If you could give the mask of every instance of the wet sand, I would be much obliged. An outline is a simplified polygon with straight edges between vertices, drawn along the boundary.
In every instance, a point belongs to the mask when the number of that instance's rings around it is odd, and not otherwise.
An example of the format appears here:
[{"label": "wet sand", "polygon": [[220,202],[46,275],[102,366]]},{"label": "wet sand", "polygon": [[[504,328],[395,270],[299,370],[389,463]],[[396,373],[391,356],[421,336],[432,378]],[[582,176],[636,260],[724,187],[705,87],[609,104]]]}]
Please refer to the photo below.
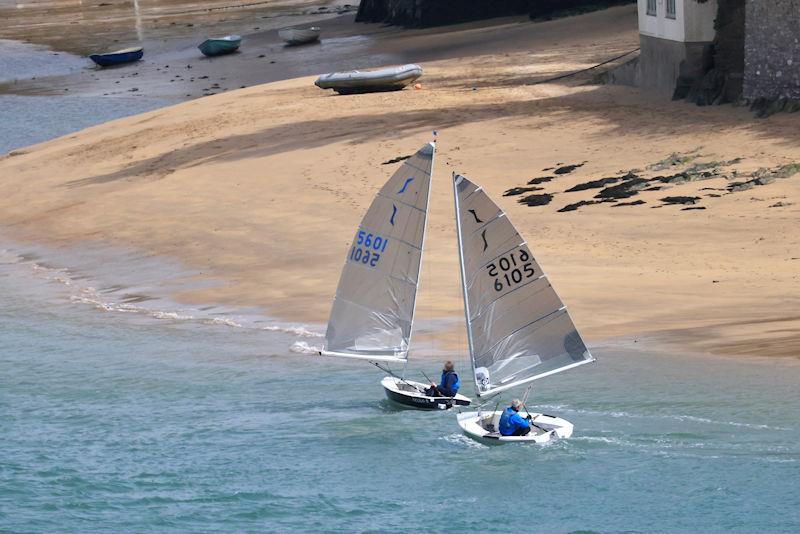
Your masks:
[{"label": "wet sand", "polygon": [[105,49],[117,49],[138,44],[149,48],[173,40],[202,40],[210,34],[221,35],[228,33],[251,33],[261,28],[268,29],[284,25],[301,24],[354,10],[358,3],[345,0],[99,0],[90,3],[79,0],[45,0],[34,2],[19,2],[12,0],[0,0],[0,17],[3,21],[0,31],[0,38],[45,45],[57,50],[84,56]]},{"label": "wet sand", "polygon": [[[213,286],[173,294],[181,302],[257,307],[286,320],[322,323],[326,319],[348,242],[368,203],[395,166],[382,163],[414,152],[436,128],[440,135],[422,287],[417,310],[421,318],[458,322],[462,316],[449,175],[455,169],[484,186],[514,220],[590,342],[611,336],[654,336],[677,346],[716,353],[795,356],[800,335],[800,240],[800,180],[796,175],[733,194],[702,197],[706,210],[682,211],[683,204],[650,209],[664,197],[701,196],[700,188],[728,189],[730,176],[670,185],[670,191],[638,191],[634,199],[648,203],[617,208],[617,202],[585,205],[575,211],[559,212],[566,204],[592,200],[599,188],[567,190],[588,182],[625,173],[701,147],[704,161],[742,159],[735,166],[738,178],[752,177],[757,170],[800,162],[800,137],[794,116],[780,115],[756,121],[745,108],[703,107],[661,100],[631,88],[587,85],[591,75],[534,85],[538,81],[592,65],[638,46],[635,9],[623,7],[570,19],[535,24],[519,20],[450,27],[441,32],[389,30],[376,47],[396,46],[411,56],[426,57],[423,90],[341,97],[316,89],[308,76],[220,94],[93,128],[0,158],[8,192],[0,201],[0,224],[11,237],[59,246],[95,241],[173,258]],[[582,167],[533,184],[554,197],[549,204],[529,207],[502,193],[552,174],[554,167],[583,163]],[[462,331],[455,326],[445,335],[457,340]]]}]

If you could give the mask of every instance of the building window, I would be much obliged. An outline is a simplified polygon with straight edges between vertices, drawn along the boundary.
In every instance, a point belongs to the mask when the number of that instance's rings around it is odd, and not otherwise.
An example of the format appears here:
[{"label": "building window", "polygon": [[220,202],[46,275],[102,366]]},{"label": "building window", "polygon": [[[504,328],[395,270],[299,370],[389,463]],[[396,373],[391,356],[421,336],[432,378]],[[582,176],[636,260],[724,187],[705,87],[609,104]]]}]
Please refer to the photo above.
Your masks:
[{"label": "building window", "polygon": [[646,14],[652,16],[656,16],[657,14],[657,3],[656,5],[657,0],[647,0],[647,3]]},{"label": "building window", "polygon": [[666,17],[672,19],[676,19],[676,0],[666,0]]}]

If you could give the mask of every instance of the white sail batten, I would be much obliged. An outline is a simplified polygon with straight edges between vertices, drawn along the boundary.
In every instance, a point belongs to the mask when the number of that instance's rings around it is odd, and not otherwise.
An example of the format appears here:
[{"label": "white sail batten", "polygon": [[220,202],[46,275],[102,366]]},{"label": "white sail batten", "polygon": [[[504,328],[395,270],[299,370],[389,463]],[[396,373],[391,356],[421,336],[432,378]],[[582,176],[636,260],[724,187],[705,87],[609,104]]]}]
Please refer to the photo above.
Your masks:
[{"label": "white sail batten", "polygon": [[419,286],[435,146],[429,142],[399,168],[379,191],[361,222],[349,249],[340,279],[327,328],[324,355],[383,361],[406,362],[408,357],[417,292]]},{"label": "white sail batten", "polygon": [[486,194],[482,189],[462,176],[454,176],[456,219],[469,347],[478,396],[496,393],[590,362],[594,360],[577,331],[566,309],[525,242],[505,214]]}]

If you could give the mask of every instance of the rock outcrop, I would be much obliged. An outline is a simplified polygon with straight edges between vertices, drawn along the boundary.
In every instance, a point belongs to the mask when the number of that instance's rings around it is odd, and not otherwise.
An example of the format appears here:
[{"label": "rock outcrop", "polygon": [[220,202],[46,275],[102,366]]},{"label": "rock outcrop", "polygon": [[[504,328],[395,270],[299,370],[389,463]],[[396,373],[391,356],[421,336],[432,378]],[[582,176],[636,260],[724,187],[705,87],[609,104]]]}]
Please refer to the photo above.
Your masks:
[{"label": "rock outcrop", "polygon": [[357,22],[383,22],[410,27],[426,27],[507,15],[528,13],[529,5],[529,0],[361,0],[356,18]]}]

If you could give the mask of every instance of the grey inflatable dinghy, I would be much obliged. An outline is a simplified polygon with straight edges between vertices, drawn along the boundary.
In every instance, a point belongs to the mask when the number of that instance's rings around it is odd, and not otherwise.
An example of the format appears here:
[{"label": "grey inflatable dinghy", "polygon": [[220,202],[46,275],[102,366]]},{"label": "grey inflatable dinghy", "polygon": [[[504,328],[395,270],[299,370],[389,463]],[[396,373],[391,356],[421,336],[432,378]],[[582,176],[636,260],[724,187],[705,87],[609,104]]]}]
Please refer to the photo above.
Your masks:
[{"label": "grey inflatable dinghy", "polygon": [[340,94],[346,94],[400,90],[412,83],[423,74],[422,68],[414,63],[405,65],[368,71],[362,71],[356,70],[352,71],[323,74],[316,80],[315,85],[323,89],[332,89]]}]

